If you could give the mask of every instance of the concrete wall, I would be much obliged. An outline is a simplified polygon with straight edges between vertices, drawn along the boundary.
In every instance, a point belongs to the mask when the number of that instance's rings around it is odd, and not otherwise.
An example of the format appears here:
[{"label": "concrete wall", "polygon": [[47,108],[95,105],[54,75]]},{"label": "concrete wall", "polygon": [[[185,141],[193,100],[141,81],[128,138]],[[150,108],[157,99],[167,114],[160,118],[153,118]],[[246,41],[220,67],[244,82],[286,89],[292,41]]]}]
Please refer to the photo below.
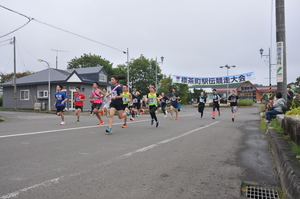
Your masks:
[{"label": "concrete wall", "polygon": [[285,134],[289,135],[292,141],[293,141],[298,144],[300,144],[300,116],[296,117],[298,116],[291,115],[293,116],[284,116],[281,122],[280,122],[282,127],[284,130]]}]

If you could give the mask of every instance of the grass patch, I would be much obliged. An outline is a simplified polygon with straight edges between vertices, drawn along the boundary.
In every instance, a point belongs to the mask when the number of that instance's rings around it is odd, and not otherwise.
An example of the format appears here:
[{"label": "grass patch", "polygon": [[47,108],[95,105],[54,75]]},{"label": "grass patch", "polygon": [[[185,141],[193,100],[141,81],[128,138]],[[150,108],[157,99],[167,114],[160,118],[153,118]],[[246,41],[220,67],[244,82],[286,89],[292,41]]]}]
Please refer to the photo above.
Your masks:
[{"label": "grass patch", "polygon": [[266,124],[262,118],[261,120],[260,127],[259,128],[264,131],[266,131],[268,126],[267,123]]},{"label": "grass patch", "polygon": [[4,122],[5,120],[5,119],[0,117],[0,122]]},{"label": "grass patch", "polygon": [[251,100],[239,100],[238,102],[238,106],[252,106],[253,105],[253,101]]},{"label": "grass patch", "polygon": [[279,124],[277,120],[273,120],[270,122],[270,126],[274,127],[275,130],[279,133],[283,134],[284,132],[284,131],[280,125]]},{"label": "grass patch", "polygon": [[297,158],[300,159],[300,145],[297,144],[293,142],[292,144],[291,142],[291,146],[292,148],[291,149],[293,154],[296,155]]}]

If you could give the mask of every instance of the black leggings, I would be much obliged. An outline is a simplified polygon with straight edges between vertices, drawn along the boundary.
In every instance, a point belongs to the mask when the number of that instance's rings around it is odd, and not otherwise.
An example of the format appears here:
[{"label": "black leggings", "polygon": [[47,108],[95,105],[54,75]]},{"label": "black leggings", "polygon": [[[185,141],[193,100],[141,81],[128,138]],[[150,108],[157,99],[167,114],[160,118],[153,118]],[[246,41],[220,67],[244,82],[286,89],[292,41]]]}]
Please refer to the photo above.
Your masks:
[{"label": "black leggings", "polygon": [[220,111],[219,107],[220,107],[219,103],[213,103],[213,110],[214,112],[216,107],[218,111]]},{"label": "black leggings", "polygon": [[203,113],[205,106],[204,104],[199,104],[198,107],[198,112],[201,113],[201,118],[203,115]]},{"label": "black leggings", "polygon": [[154,105],[153,105],[149,106],[149,108],[152,121],[154,119],[157,123],[157,120],[156,113],[155,113],[157,109],[158,108]]},{"label": "black leggings", "polygon": [[166,115],[166,110],[165,112],[166,104],[167,103],[162,103],[161,106],[161,108],[164,114]]}]

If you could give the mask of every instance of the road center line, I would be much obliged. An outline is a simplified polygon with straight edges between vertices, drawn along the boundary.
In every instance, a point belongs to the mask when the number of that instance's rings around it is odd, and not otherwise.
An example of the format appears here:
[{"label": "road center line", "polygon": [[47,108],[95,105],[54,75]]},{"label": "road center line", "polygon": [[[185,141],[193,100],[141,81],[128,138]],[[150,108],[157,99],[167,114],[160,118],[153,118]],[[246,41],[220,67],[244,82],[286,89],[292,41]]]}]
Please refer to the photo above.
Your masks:
[{"label": "road center line", "polygon": [[[197,128],[180,135],[161,141],[155,144],[150,145],[136,150],[122,155],[112,159],[99,164],[95,166],[96,168],[114,163],[123,159],[128,158],[134,155],[135,154],[145,152],[149,150],[178,139],[191,134],[197,131],[207,128],[216,124],[220,122],[221,121],[217,121],[202,127]],[[26,188],[21,189],[17,191],[1,196],[0,199],[4,199],[15,198],[19,196],[21,194],[29,191],[36,188],[44,187],[48,187],[54,184],[58,184],[59,183],[67,178],[70,178],[76,176],[81,175],[90,171],[91,170],[89,170],[80,173],[76,173],[58,177],[41,183],[36,184]]]}]

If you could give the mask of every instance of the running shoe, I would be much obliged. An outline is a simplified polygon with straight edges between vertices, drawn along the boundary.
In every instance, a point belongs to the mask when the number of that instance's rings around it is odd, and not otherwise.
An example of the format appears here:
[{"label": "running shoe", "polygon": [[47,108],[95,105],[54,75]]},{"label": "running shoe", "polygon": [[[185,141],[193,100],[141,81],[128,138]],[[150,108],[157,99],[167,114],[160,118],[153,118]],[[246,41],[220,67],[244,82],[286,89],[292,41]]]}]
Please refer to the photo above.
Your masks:
[{"label": "running shoe", "polygon": [[171,116],[170,119],[173,119],[173,116]]},{"label": "running shoe", "polygon": [[200,116],[200,120],[201,119],[204,117]]},{"label": "running shoe", "polygon": [[104,121],[101,121],[97,124],[99,125],[103,125],[104,123]]},{"label": "running shoe", "polygon": [[158,120],[156,123],[156,129],[158,127],[160,122]]},{"label": "running shoe", "polygon": [[112,133],[112,128],[107,128],[106,131],[108,133]]},{"label": "running shoe", "polygon": [[135,116],[135,117],[139,117],[137,113]]},{"label": "running shoe", "polygon": [[213,119],[215,119],[214,115],[212,118]]},{"label": "running shoe", "polygon": [[234,122],[234,118],[232,118],[232,122]]},{"label": "running shoe", "polygon": [[122,128],[126,128],[128,126],[125,124],[123,124]]},{"label": "running shoe", "polygon": [[151,123],[152,126],[154,124],[154,120],[152,118]]},{"label": "running shoe", "polygon": [[168,115],[164,115],[164,118],[168,117],[166,116]]},{"label": "running shoe", "polygon": [[166,111],[166,114],[168,114],[168,111]]},{"label": "running shoe", "polygon": [[178,120],[178,116],[176,116],[175,120]]},{"label": "running shoe", "polygon": [[134,121],[134,118],[132,117],[129,119],[132,121]]},{"label": "running shoe", "polygon": [[80,121],[78,120],[74,123],[80,123]]},{"label": "running shoe", "polygon": [[65,125],[65,122],[63,121],[59,124],[61,125]]}]

